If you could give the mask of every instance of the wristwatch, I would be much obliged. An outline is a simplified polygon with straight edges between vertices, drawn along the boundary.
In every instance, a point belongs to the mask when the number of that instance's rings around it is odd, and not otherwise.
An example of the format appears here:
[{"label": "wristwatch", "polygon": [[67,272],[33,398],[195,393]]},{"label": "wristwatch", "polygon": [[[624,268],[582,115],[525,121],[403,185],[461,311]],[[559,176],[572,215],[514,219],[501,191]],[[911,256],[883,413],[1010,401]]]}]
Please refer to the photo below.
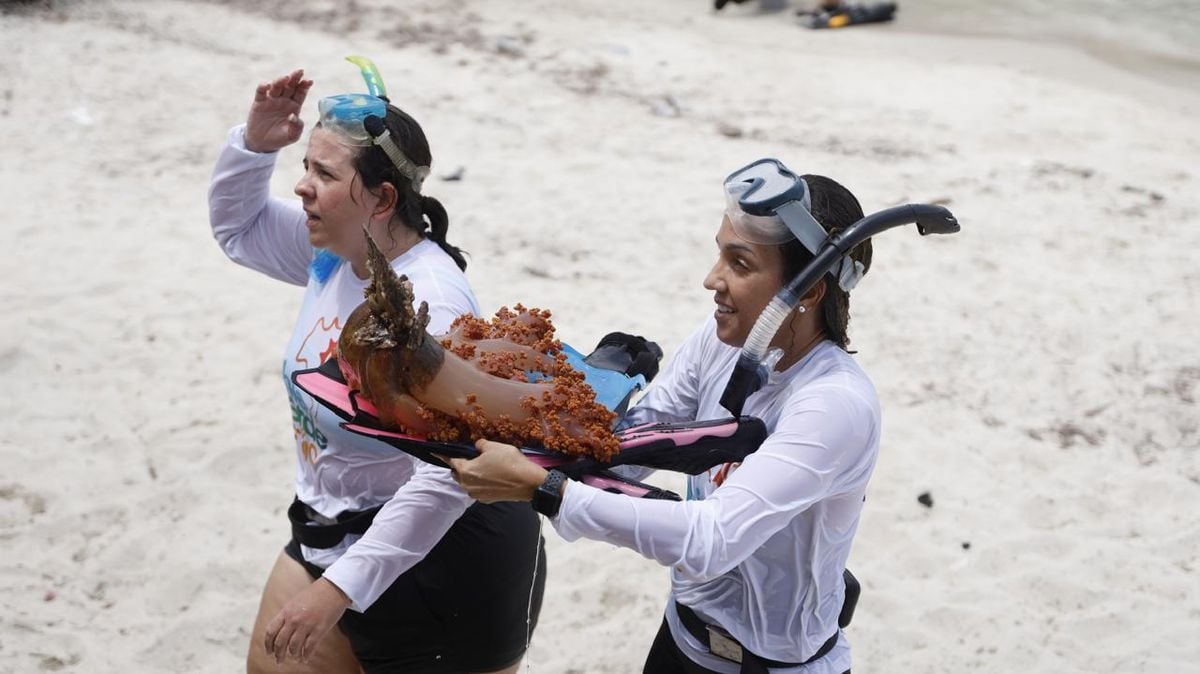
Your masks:
[{"label": "wristwatch", "polygon": [[545,480],[534,493],[531,502],[532,508],[537,512],[552,518],[556,516],[561,506],[563,485],[567,476],[559,470],[550,470]]}]

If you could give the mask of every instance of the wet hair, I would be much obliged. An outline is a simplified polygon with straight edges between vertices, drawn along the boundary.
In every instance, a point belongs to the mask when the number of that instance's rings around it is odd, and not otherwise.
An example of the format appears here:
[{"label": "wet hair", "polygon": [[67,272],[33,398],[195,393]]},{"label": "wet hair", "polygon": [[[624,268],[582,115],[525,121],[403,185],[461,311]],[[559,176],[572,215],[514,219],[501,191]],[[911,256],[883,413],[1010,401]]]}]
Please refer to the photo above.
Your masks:
[{"label": "wet hair", "polygon": [[[803,175],[810,192],[812,216],[831,234],[846,228],[865,216],[856,197],[846,188],[828,177],[817,175]],[[849,314],[849,293],[841,288],[827,273],[823,278],[825,290],[819,311],[827,337],[843,349],[847,349],[850,340],[848,336]],[[814,257],[798,240],[793,239],[780,246],[784,263],[784,278],[790,282]],[[871,267],[872,247],[869,238],[851,250],[851,258],[862,263],[865,271]]]},{"label": "wet hair", "polygon": [[[404,226],[434,241],[452,258],[460,269],[465,271],[467,264],[463,251],[447,242],[448,214],[438,199],[421,194],[414,189],[410,179],[401,174],[382,149],[372,144],[361,148],[352,162],[366,189],[374,190],[385,182],[391,183],[396,189],[397,197],[394,214]],[[406,157],[419,166],[431,166],[432,157],[428,142],[420,125],[409,115],[389,103],[385,123],[392,138]]]}]

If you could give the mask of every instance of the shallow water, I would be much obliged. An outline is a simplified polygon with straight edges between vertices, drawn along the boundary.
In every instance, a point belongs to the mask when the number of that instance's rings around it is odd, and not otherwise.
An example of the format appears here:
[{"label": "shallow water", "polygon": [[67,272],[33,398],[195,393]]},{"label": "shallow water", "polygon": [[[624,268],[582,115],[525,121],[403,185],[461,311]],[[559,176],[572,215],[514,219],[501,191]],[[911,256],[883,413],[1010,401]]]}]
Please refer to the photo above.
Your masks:
[{"label": "shallow water", "polygon": [[1010,37],[1071,44],[1101,59],[1139,73],[1181,84],[1195,83],[1200,75],[1200,0],[1006,0],[899,0],[898,30]]}]

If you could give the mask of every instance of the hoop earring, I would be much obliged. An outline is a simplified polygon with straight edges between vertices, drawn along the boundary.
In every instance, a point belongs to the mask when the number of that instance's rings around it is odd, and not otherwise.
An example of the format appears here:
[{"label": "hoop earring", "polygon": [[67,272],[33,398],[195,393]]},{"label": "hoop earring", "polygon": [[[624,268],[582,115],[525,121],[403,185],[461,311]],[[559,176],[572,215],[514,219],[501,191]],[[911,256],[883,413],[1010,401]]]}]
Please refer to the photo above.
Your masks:
[{"label": "hoop earring", "polygon": [[796,309],[797,313],[802,314],[806,312],[807,310],[805,306],[803,305],[798,305]]}]

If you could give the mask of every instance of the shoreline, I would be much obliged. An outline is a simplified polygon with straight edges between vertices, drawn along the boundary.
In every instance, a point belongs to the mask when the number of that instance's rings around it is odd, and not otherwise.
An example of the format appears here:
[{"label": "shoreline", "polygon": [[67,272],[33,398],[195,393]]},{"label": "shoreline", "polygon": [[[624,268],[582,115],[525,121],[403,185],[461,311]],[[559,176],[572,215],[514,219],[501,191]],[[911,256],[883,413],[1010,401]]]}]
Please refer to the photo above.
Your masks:
[{"label": "shoreline", "polygon": [[1111,6],[1096,8],[1096,13],[1077,17],[1061,5],[1038,7],[1039,13],[1020,6],[984,7],[966,8],[941,0],[901,5],[895,26],[900,30],[913,33],[984,38],[1004,38],[1037,45],[1054,45],[1084,53],[1096,60],[1145,78],[1194,91],[1200,90],[1200,53],[1179,30],[1171,31],[1161,24],[1147,26],[1140,24],[1116,26],[1113,14],[1126,12]]},{"label": "shoreline", "polygon": [[[998,65],[1018,66],[1035,70],[1041,75],[1065,79],[1109,92],[1113,92],[1114,76],[1119,90],[1136,95],[1170,92],[1178,96],[1190,107],[1200,104],[1200,61],[1181,56],[1137,48],[1119,48],[1109,40],[1098,37],[1065,36],[1059,37],[1021,36],[999,31],[948,30],[935,27],[909,27],[898,24],[893,28],[897,33],[951,40],[957,45],[955,56]],[[988,44],[993,48],[981,53],[978,47]],[[1055,59],[1055,55],[1067,57]]]},{"label": "shoreline", "polygon": [[[1200,53],[1190,56],[1181,48],[1158,50],[1144,45],[1154,35],[1141,35],[1139,40],[1122,43],[1109,36],[1043,27],[1023,34],[1013,17],[1000,17],[989,29],[982,20],[966,26],[956,22],[972,19],[964,9],[948,18],[936,8],[901,3],[895,21],[836,30],[809,30],[798,24],[787,26],[822,50],[854,58],[876,46],[882,51],[898,51],[912,60],[934,63],[966,63],[1003,68],[1090,88],[1104,93],[1129,96],[1141,100],[1165,101],[1173,108],[1187,111],[1200,109]],[[772,24],[793,22],[795,3],[781,11],[763,11],[731,5],[709,17],[719,21]]]}]

